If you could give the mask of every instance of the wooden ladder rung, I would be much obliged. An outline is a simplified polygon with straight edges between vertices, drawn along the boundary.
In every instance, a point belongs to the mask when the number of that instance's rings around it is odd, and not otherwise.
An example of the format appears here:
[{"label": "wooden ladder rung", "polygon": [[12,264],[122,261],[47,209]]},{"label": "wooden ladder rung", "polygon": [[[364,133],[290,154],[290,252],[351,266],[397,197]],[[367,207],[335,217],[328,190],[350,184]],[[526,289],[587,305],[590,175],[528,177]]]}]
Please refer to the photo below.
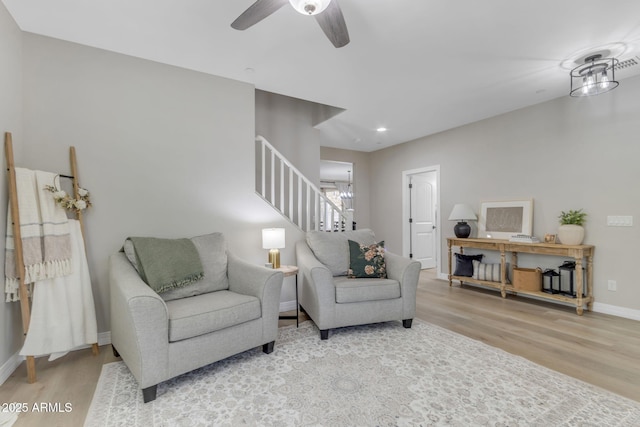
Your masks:
[{"label": "wooden ladder rung", "polygon": [[[9,132],[5,132],[5,153],[8,171],[9,189],[9,200],[12,218],[13,220],[12,227],[14,239],[14,250],[16,258],[16,270],[19,276],[19,291],[23,332],[25,337],[29,329],[31,315],[28,295],[27,286],[24,282],[24,262],[20,226],[20,222],[14,158],[12,139],[12,134]],[[78,198],[78,176],[75,147],[70,146],[71,179],[73,180],[74,196]],[[27,379],[28,383],[34,383],[36,380],[36,375],[35,360],[34,356],[26,356]],[[76,217],[80,223],[83,240],[85,240],[83,217],[81,211],[76,211]],[[92,352],[95,356],[99,354],[99,348],[97,342],[92,345]],[[86,240],[85,242],[85,253],[86,251]]]}]

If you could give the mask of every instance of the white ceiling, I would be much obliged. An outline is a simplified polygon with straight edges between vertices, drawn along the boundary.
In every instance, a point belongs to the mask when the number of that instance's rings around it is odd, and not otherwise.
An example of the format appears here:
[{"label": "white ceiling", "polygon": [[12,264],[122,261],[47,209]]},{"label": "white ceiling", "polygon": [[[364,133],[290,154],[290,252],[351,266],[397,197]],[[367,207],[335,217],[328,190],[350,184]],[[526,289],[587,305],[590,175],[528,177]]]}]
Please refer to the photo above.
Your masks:
[{"label": "white ceiling", "polygon": [[[255,84],[259,89],[346,109],[342,113],[318,126],[330,146],[365,151],[371,151],[569,94],[569,69],[575,66],[572,60],[606,48],[621,60],[640,55],[640,1],[636,0],[338,0],[350,33],[351,43],[340,49],[333,48],[313,18],[303,16],[288,5],[246,31],[234,31],[230,25],[254,0],[2,0],[22,30]],[[618,80],[640,73],[640,65],[617,72]],[[389,131],[381,135],[374,130],[382,125]],[[624,91],[624,80],[618,89]]]}]

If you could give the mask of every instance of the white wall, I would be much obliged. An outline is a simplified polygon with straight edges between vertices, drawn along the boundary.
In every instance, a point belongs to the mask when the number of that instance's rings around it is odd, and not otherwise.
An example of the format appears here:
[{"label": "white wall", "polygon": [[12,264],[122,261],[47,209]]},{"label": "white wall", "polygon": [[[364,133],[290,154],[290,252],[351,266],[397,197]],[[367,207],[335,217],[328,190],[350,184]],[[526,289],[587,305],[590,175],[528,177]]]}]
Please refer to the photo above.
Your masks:
[{"label": "white wall", "polygon": [[[390,251],[399,252],[402,247],[401,171],[433,165],[441,165],[441,215],[446,219],[455,203],[468,203],[478,212],[481,201],[510,200],[526,198],[534,198],[533,234],[557,233],[559,211],[582,208],[588,213],[585,243],[595,245],[594,269],[595,301],[601,308],[640,310],[640,293],[636,271],[637,243],[640,239],[640,199],[637,187],[640,180],[638,161],[640,156],[640,77],[622,81],[619,88],[607,94],[592,98],[576,99],[568,96],[372,153],[371,158],[371,185],[371,222],[377,234],[384,235]],[[624,228],[606,227],[606,215],[634,215],[634,226]],[[446,237],[453,237],[453,223],[445,220],[442,224],[442,271],[446,273]],[[617,280],[617,292],[607,291],[607,279]],[[533,263],[537,260],[521,256],[523,262]]]},{"label": "white wall", "polygon": [[109,255],[119,250],[126,236],[185,237],[217,231],[224,231],[231,250],[247,260],[260,264],[266,261],[267,254],[261,247],[261,227],[282,225],[282,219],[254,193],[254,86],[247,84],[31,34],[24,34],[24,116],[25,122],[23,163],[31,168],[68,172],[68,146],[76,146],[81,185],[90,190],[94,206],[86,215],[86,238],[100,333],[109,330],[109,288],[107,276],[107,262]]},{"label": "white wall", "polygon": [[[22,51],[21,32],[6,9],[4,4],[0,2],[0,134],[4,147],[4,132],[11,132],[13,137],[14,156],[17,161],[21,161],[22,121],[22,80],[21,76],[22,60]],[[4,290],[0,299],[0,383],[11,373],[17,360],[12,362],[8,367],[6,363],[18,351],[22,343],[22,327],[19,303],[4,303]],[[0,174],[0,225],[6,231],[7,181],[6,167]],[[4,262],[0,262],[0,269],[3,284],[4,282]],[[3,232],[2,239],[4,251],[5,232]]]}]

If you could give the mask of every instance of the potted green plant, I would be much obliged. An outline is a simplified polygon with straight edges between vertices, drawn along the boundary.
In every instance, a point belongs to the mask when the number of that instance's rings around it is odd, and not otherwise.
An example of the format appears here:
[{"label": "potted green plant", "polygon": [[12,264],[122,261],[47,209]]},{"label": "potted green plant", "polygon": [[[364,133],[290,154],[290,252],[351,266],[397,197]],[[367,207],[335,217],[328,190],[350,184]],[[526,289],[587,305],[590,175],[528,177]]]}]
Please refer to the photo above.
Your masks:
[{"label": "potted green plant", "polygon": [[583,224],[585,223],[587,214],[581,209],[577,210],[562,211],[560,215],[559,214],[560,225],[558,229],[558,236],[560,243],[568,245],[577,245],[581,244],[584,238],[584,229]]}]

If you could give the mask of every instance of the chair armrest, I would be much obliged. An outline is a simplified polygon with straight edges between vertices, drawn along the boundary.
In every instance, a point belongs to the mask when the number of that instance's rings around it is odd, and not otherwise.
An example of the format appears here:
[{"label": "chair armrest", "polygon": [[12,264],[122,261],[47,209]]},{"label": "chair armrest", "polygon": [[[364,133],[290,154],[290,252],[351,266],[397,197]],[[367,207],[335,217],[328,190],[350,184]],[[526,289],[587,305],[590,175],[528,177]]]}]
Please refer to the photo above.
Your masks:
[{"label": "chair armrest", "polygon": [[253,264],[241,259],[228,251],[227,271],[229,282],[229,290],[235,292],[256,297],[261,301],[262,315],[264,321],[263,332],[266,342],[275,340],[277,333],[281,290],[283,282],[284,274],[280,271]]},{"label": "chair armrest", "polygon": [[421,267],[421,263],[393,253],[385,252],[385,260],[388,278],[396,280],[401,284],[401,295],[403,299],[403,318],[407,319],[411,318],[415,315],[417,286]]},{"label": "chair armrest", "polygon": [[266,294],[280,293],[277,286],[281,287],[284,275],[281,271],[274,270],[250,263],[228,252],[228,260],[227,267],[228,271],[229,287],[231,291],[247,295],[255,296],[261,300],[265,299]]},{"label": "chair armrest", "polygon": [[111,311],[111,341],[138,381],[141,388],[145,388],[156,384],[164,380],[169,366],[168,343],[168,311],[164,300],[143,281],[123,253],[117,253],[110,256],[109,263],[109,272]]},{"label": "chair armrest", "polygon": [[[314,320],[322,328],[325,322],[333,323],[335,316],[335,288],[331,271],[317,259],[305,241],[300,241],[296,243],[296,256],[302,283],[300,300],[301,304]],[[322,310],[318,309],[323,306]]]}]

